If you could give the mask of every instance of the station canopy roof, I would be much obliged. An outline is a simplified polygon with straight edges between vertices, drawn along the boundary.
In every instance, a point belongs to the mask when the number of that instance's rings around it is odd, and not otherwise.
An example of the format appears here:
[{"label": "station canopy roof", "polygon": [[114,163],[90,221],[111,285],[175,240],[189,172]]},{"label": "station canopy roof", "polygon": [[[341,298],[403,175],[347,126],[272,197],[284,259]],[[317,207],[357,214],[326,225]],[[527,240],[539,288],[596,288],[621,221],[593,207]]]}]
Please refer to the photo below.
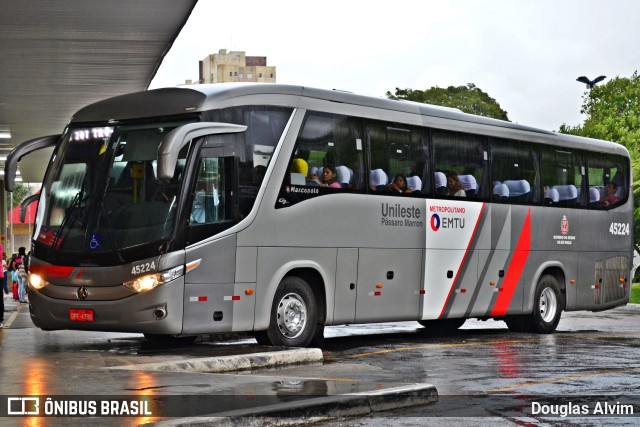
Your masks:
[{"label": "station canopy roof", "polygon": [[[61,133],[73,113],[85,105],[109,97],[146,89],[196,4],[196,0],[0,0],[0,167],[4,167],[3,160],[13,147],[32,138]],[[41,150],[22,159],[18,167],[24,182],[41,182],[52,150]]]}]

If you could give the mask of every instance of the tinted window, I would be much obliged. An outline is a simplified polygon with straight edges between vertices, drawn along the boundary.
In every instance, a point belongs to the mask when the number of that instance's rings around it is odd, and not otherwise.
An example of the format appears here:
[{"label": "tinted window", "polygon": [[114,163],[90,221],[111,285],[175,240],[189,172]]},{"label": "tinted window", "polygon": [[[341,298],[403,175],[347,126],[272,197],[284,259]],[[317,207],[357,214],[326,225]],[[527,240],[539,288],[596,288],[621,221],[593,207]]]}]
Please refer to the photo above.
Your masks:
[{"label": "tinted window", "polygon": [[589,192],[589,207],[595,209],[609,209],[619,205],[627,200],[629,193],[628,183],[629,181],[629,168],[627,159],[619,156],[608,155],[601,153],[589,153],[587,156],[587,177]]},{"label": "tinted window", "polygon": [[281,196],[287,200],[286,206],[303,199],[325,193],[346,192],[357,192],[364,191],[366,182],[365,175],[363,143],[361,133],[361,120],[351,117],[319,113],[310,113],[305,119],[299,135],[297,139],[295,148],[289,164],[289,171],[284,180]]},{"label": "tinted window", "polygon": [[543,147],[541,153],[541,160],[540,164],[542,188],[545,204],[549,206],[574,207],[579,207],[583,206],[584,200],[583,182],[581,157],[577,153],[557,148],[547,147]]},{"label": "tinted window", "polygon": [[537,202],[541,200],[541,196],[537,188],[539,187],[537,179],[536,162],[537,155],[533,145],[523,142],[494,139],[490,139],[491,163],[491,178],[494,195],[494,199],[516,204],[528,204]]},{"label": "tinted window", "polygon": [[[484,183],[487,154],[481,137],[460,133],[436,130],[432,132],[434,164],[434,190],[436,195],[445,196],[452,196],[459,194],[471,199],[482,199]],[[454,189],[445,187],[452,178],[454,182]],[[462,187],[463,193],[458,188]]]},{"label": "tinted window", "polygon": [[428,152],[427,135],[424,129],[398,124],[379,122],[369,122],[367,126],[367,136],[371,154],[369,178],[370,191],[385,194],[402,195],[422,195],[427,193],[426,189],[430,183],[428,175]]}]

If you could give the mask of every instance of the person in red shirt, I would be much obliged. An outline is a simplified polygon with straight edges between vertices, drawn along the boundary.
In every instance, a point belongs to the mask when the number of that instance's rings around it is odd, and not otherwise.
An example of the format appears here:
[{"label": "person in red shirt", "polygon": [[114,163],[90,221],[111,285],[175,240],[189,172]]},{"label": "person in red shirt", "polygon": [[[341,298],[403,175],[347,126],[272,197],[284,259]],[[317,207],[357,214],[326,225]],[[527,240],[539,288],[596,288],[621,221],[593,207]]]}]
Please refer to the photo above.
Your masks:
[{"label": "person in red shirt", "polygon": [[607,185],[607,193],[605,197],[601,200],[601,205],[604,206],[610,206],[616,204],[620,199],[617,195],[616,197],[617,186],[615,183],[611,182]]}]

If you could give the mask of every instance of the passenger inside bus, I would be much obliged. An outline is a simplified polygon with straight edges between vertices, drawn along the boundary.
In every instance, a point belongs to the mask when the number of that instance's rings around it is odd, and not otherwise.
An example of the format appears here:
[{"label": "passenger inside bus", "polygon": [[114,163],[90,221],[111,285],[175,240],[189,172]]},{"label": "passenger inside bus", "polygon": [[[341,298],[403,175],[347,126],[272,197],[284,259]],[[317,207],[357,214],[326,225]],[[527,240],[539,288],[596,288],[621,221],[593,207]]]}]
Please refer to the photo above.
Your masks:
[{"label": "passenger inside bus", "polygon": [[616,195],[617,189],[617,185],[611,181],[608,185],[607,183],[606,195],[602,198],[601,203],[602,206],[610,206],[615,204],[619,202],[621,198]]},{"label": "passenger inside bus", "polygon": [[398,173],[394,178],[393,182],[387,185],[385,188],[388,192],[393,193],[411,193],[407,186],[407,181],[404,175]]},{"label": "passenger inside bus", "polygon": [[315,181],[317,185],[322,187],[337,188],[342,188],[341,184],[337,180],[337,174],[334,168],[329,166],[325,166],[322,170],[322,176],[321,174],[322,180],[318,179]]},{"label": "passenger inside bus", "polygon": [[455,197],[466,197],[465,191],[460,182],[458,175],[454,172],[450,172],[446,174],[447,178],[447,188],[448,190],[447,195]]}]

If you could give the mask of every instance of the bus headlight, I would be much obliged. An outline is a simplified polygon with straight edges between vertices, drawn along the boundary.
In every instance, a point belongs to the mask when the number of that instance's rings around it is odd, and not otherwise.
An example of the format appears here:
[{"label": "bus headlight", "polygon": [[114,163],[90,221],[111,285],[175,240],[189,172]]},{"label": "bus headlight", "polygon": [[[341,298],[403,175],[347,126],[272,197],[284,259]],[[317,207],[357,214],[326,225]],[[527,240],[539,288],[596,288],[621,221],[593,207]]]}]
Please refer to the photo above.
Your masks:
[{"label": "bus headlight", "polygon": [[162,272],[141,276],[131,281],[124,282],[122,285],[131,290],[139,293],[151,290],[158,286],[171,281],[183,275],[184,269],[183,265]]},{"label": "bus headlight", "polygon": [[43,278],[36,274],[31,273],[33,274],[29,274],[29,284],[34,288],[38,290],[41,289],[49,284],[49,282],[45,281]]}]

